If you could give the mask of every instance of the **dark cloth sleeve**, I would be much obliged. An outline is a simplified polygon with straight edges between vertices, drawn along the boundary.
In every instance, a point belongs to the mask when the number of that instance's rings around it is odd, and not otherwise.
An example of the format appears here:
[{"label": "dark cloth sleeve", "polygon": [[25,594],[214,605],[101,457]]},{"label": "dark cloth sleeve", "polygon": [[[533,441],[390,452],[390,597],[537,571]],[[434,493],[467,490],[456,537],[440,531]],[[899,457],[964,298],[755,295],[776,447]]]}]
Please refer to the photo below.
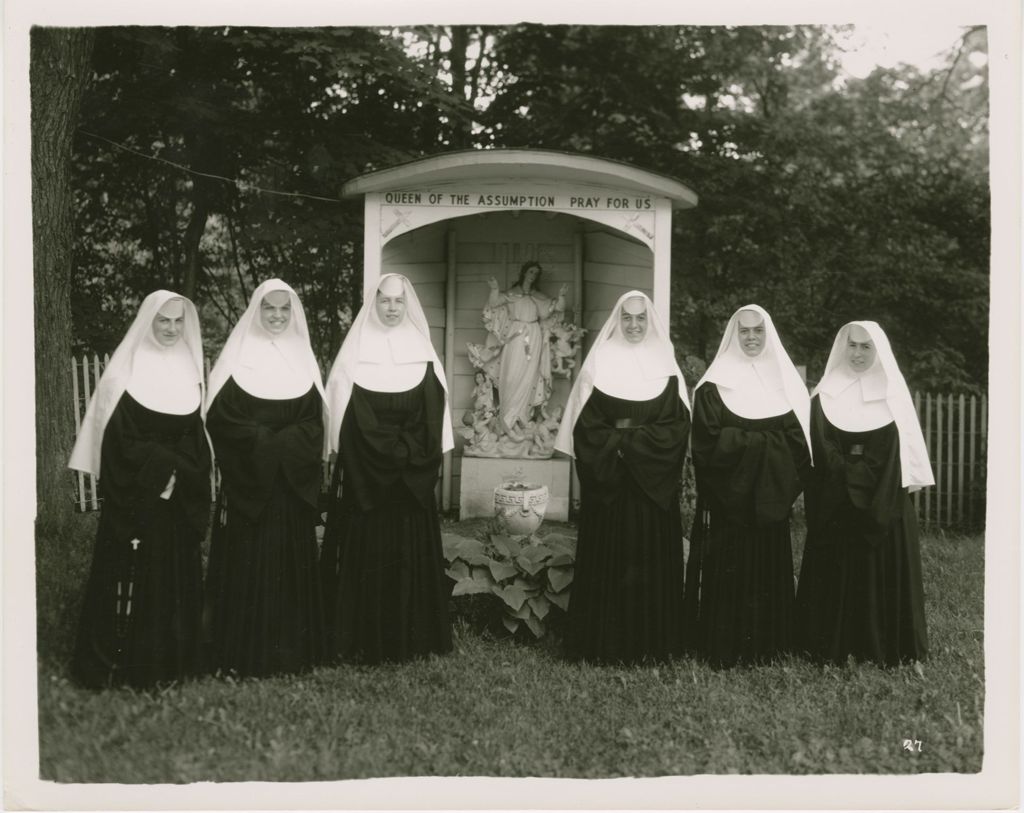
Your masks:
[{"label": "dark cloth sleeve", "polygon": [[286,486],[311,507],[317,508],[322,475],[321,460],[323,445],[322,404],[318,391],[313,387],[304,397],[277,402],[254,398],[229,380],[210,406],[207,423],[221,472],[223,486],[230,508],[250,521],[256,521],[268,501],[280,473]]},{"label": "dark cloth sleeve", "polygon": [[662,509],[668,509],[677,495],[689,436],[689,412],[678,396],[678,384],[673,376],[646,420],[633,426],[616,426],[616,416],[607,414],[597,399],[591,397],[581,412],[574,428],[574,446],[579,473],[590,499],[615,500],[621,495],[626,478],[630,479]]},{"label": "dark cloth sleeve", "polygon": [[205,535],[210,516],[211,483],[210,476],[212,463],[210,448],[202,419],[197,413],[174,447],[177,460],[175,475],[175,484],[171,499],[180,501],[189,522],[199,535]]},{"label": "dark cloth sleeve", "polygon": [[788,515],[796,498],[803,489],[809,474],[810,456],[800,425],[792,412],[771,421],[757,421],[758,426],[745,426],[728,412],[714,383],[705,383],[695,394],[693,441],[692,451],[698,487],[708,503],[727,513],[732,521],[746,525],[761,525],[781,521]]},{"label": "dark cloth sleeve", "polygon": [[409,451],[407,464],[402,477],[409,489],[424,507],[435,501],[434,491],[438,480],[442,457],[442,438],[444,414],[444,391],[434,372],[432,362],[428,367],[422,387],[422,405],[419,413],[408,418],[402,428],[402,439]]},{"label": "dark cloth sleeve", "polygon": [[116,499],[120,495],[134,494],[135,499],[156,498],[166,489],[171,476],[176,470],[178,461],[173,447],[148,436],[129,400],[123,396],[104,430],[102,446],[101,480],[108,498]]},{"label": "dark cloth sleeve", "polygon": [[175,482],[171,497],[181,508],[197,533],[203,535],[208,520],[210,455],[199,413],[180,418],[185,430],[168,434],[147,426],[146,416],[154,414],[138,405],[126,395],[121,398],[104,431],[101,453],[102,457],[100,485],[105,505],[111,507],[109,523],[119,537],[131,538],[142,534],[154,513],[153,506],[166,489],[173,473]]},{"label": "dark cloth sleeve", "polygon": [[825,420],[819,397],[812,398],[811,421],[811,433],[814,458],[814,474],[807,500],[808,520],[811,526],[818,527],[837,515],[842,506],[846,503],[846,463],[839,432]]},{"label": "dark cloth sleeve", "polygon": [[424,508],[432,502],[442,456],[441,445],[444,396],[441,386],[429,365],[425,377],[410,400],[412,406],[399,422],[384,421],[378,416],[365,392],[358,387],[354,389],[342,421],[339,440],[339,461],[343,471],[342,487],[364,512],[396,498],[395,486],[402,482]]},{"label": "dark cloth sleeve", "polygon": [[836,522],[855,521],[860,525],[863,538],[870,544],[878,544],[885,538],[889,524],[901,515],[904,503],[900,469],[898,435],[893,424],[872,431],[858,434],[859,443],[844,442],[844,433],[827,422],[817,396],[812,403],[811,428],[815,459],[814,485],[809,493],[808,516],[813,527],[820,529]]},{"label": "dark cloth sleeve", "polygon": [[312,390],[308,395],[296,402],[290,414],[269,426],[269,431],[262,437],[257,457],[262,458],[266,470],[275,461],[293,491],[310,506],[317,508],[323,472],[322,468],[323,442],[324,435],[322,413],[322,401],[317,390]]}]

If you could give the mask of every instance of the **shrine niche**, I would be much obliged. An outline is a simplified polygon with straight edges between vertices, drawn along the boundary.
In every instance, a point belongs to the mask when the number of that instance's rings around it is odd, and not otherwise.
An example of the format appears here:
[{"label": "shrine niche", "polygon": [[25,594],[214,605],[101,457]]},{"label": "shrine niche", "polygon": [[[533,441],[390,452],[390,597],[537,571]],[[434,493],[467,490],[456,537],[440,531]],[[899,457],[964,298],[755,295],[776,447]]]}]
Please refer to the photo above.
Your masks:
[{"label": "shrine niche", "polygon": [[566,519],[572,497],[570,459],[551,451],[564,402],[589,343],[622,292],[635,288],[650,295],[663,321],[668,322],[671,211],[696,205],[696,195],[679,181],[616,162],[575,154],[527,150],[474,150],[440,155],[362,176],[347,183],[342,194],[365,196],[364,292],[373,290],[381,273],[400,272],[413,282],[426,314],[435,348],[446,369],[457,448],[445,458],[439,502],[444,511],[458,505],[462,517],[493,513],[493,488],[514,472],[549,489],[548,518]]},{"label": "shrine niche", "polygon": [[543,267],[537,260],[529,260],[522,265],[516,282],[504,293],[494,276],[489,280],[490,294],[481,316],[488,338],[483,344],[467,344],[468,357],[474,369],[473,409],[464,413],[463,422],[470,428],[459,430],[467,442],[462,453],[469,456],[515,458],[551,458],[562,410],[560,406],[549,406],[554,375],[569,379],[583,330],[565,320],[565,301],[567,285],[563,283],[555,297],[545,295],[540,284]]}]

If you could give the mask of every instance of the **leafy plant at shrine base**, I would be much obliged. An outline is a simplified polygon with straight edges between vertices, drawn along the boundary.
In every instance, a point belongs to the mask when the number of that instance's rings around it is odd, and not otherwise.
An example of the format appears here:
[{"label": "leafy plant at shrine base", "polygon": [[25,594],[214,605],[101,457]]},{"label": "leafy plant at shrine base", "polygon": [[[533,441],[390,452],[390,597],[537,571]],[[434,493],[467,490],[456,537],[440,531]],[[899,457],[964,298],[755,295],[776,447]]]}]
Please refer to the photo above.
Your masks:
[{"label": "leafy plant at shrine base", "polygon": [[535,535],[513,536],[487,531],[477,538],[445,534],[443,540],[444,555],[448,565],[447,574],[454,580],[453,597],[480,594],[491,594],[501,601],[503,626],[513,634],[525,625],[537,639],[545,635],[552,612],[567,611],[575,558],[576,539],[553,532],[542,538]]}]

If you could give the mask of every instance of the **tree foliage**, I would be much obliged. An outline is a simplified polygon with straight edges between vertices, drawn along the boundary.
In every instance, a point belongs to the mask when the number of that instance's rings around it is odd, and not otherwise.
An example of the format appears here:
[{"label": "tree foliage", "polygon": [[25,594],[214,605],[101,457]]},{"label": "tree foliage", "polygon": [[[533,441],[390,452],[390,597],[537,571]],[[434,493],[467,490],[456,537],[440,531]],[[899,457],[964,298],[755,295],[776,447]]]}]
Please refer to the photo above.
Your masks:
[{"label": "tree foliage", "polygon": [[339,343],[341,324],[360,294],[353,272],[361,260],[362,216],[361,204],[337,199],[342,183],[355,175],[421,155],[425,146],[441,144],[441,117],[451,105],[451,95],[425,67],[409,60],[397,38],[368,29],[270,29],[112,28],[98,31],[94,81],[85,103],[77,146],[77,200],[84,215],[77,256],[79,342],[100,350],[115,344],[140,297],[157,286],[171,287],[197,299],[213,352],[261,279],[282,276],[301,293],[317,349],[325,357]]},{"label": "tree foliage", "polygon": [[744,303],[756,301],[773,312],[794,357],[809,365],[812,378],[821,370],[837,327],[852,318],[873,318],[885,324],[915,386],[967,390],[984,385],[987,364],[988,192],[985,164],[985,75],[964,54],[984,50],[984,31],[969,32],[947,71],[923,76],[910,67],[878,71],[863,80],[840,81],[835,31],[811,27],[663,28],[520,26],[498,41],[497,55],[508,76],[503,92],[486,111],[493,138],[504,145],[575,150],[621,159],[687,180],[702,197],[698,209],[676,216],[673,267],[675,338],[685,354],[709,361],[728,315]]},{"label": "tree foliage", "polygon": [[942,70],[924,74],[910,66],[877,70],[863,80],[844,77],[837,66],[842,29],[822,27],[523,26],[438,26],[397,29],[112,28],[98,30],[91,85],[83,106],[76,146],[75,190],[79,214],[75,259],[75,321],[78,346],[104,351],[116,343],[139,298],[157,286],[171,287],[196,296],[213,351],[258,281],[274,274],[288,279],[303,297],[321,359],[334,353],[358,298],[362,232],[361,205],[336,199],[344,181],[361,173],[457,147],[527,147],[569,150],[625,161],[687,181],[701,196],[699,207],[675,216],[673,251],[673,330],[680,353],[698,367],[711,357],[728,314],[752,300],[771,310],[793,356],[817,376],[838,326],[850,318],[875,318],[886,327],[913,387],[976,390],[986,385],[988,270],[987,93],[985,29],[967,29]]}]

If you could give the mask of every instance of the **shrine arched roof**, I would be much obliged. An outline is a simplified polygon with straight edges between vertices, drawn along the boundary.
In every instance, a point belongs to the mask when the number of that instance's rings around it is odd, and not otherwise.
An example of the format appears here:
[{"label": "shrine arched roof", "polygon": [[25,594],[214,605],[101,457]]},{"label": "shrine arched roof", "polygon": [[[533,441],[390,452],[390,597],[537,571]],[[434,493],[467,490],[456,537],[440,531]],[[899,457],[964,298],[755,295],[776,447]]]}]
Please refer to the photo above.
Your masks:
[{"label": "shrine arched roof", "polygon": [[454,183],[491,182],[498,180],[539,180],[572,184],[591,184],[664,197],[672,200],[672,208],[685,209],[697,206],[698,196],[694,191],[675,178],[641,169],[625,162],[576,153],[547,150],[521,149],[471,149],[444,153],[408,162],[362,175],[347,182],[342,189],[342,197],[352,197],[374,192],[385,192],[397,189]]}]

